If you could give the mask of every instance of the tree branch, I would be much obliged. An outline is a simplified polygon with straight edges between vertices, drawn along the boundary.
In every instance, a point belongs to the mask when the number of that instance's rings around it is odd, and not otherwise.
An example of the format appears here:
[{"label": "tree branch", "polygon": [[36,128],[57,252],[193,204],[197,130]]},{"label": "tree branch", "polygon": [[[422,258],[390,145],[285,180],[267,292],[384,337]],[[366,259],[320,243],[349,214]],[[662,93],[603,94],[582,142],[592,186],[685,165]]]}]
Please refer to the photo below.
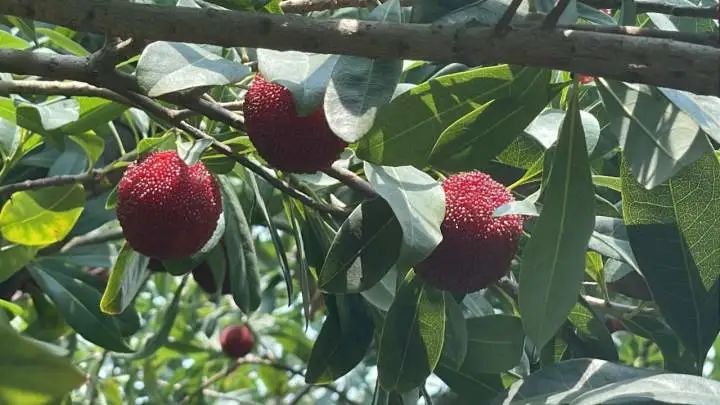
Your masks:
[{"label": "tree branch", "polygon": [[126,105],[133,105],[129,100],[113,91],[107,89],[94,86],[83,82],[75,81],[51,81],[29,80],[0,80],[0,95],[19,94],[52,95],[77,96],[99,97],[120,103]]},{"label": "tree branch", "polygon": [[55,176],[31,180],[26,180],[21,182],[0,186],[0,195],[9,194],[19,191],[40,189],[41,188],[66,185],[70,184],[96,182],[100,180],[106,173],[101,170],[92,170],[94,171],[73,175],[65,175]]},{"label": "tree branch", "polygon": [[[313,11],[332,10],[345,7],[373,7],[378,5],[378,0],[284,0],[279,4],[283,12],[300,14]],[[401,0],[401,6],[410,6],[414,2],[411,0]],[[382,2],[388,1],[387,0],[383,0]]]},{"label": "tree branch", "polygon": [[363,194],[367,198],[376,198],[378,195],[373,188],[370,183],[369,183],[355,173],[337,164],[333,164],[331,167],[323,170],[324,173],[338,180],[347,186]]},{"label": "tree branch", "polygon": [[[44,21],[80,30],[147,39],[212,44],[227,46],[261,47],[282,50],[291,49],[310,52],[345,54],[375,58],[399,58],[464,63],[472,66],[505,63],[558,69],[631,82],[643,83],[714,95],[720,94],[720,79],[717,68],[720,64],[720,49],[661,38],[638,37],[630,34],[613,34],[558,27],[552,30],[532,29],[514,29],[499,38],[493,28],[452,25],[400,24],[347,19],[333,20],[312,19],[293,15],[275,15],[207,9],[179,8],[121,2],[100,2],[85,0],[5,0],[0,3],[0,13]],[[15,72],[4,58],[0,52],[0,70]],[[60,68],[51,66],[35,73],[57,74]],[[57,55],[58,60],[67,60],[65,68],[78,60]],[[69,69],[68,74],[77,74],[77,70]],[[27,57],[26,63],[31,63],[33,58]]]}]

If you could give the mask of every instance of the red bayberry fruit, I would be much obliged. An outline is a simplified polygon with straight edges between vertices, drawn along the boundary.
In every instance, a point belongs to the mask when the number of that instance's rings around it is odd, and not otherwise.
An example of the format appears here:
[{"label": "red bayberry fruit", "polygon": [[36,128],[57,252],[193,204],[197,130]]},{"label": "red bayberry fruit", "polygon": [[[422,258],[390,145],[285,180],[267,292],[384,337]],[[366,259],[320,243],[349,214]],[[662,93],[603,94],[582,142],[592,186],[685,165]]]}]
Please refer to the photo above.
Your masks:
[{"label": "red bayberry fruit", "polygon": [[593,81],[594,81],[594,77],[589,75],[583,74],[577,74],[577,78],[580,83],[583,84],[587,84]]},{"label": "red bayberry fruit", "polygon": [[245,356],[252,350],[254,343],[254,338],[249,328],[245,325],[234,325],[225,328],[220,335],[220,342],[223,352],[228,356],[232,358],[239,358]]},{"label": "red bayberry fruit", "polygon": [[183,258],[196,253],[212,236],[222,209],[221,195],[216,180],[200,161],[189,167],[174,150],[154,153],[131,165],[124,174],[118,185],[117,215],[127,241],[132,248],[147,256],[162,260]]},{"label": "red bayberry fruit", "polygon": [[415,267],[417,273],[431,284],[443,290],[460,293],[467,293],[479,290],[498,280],[508,272],[511,261],[516,251],[521,234],[523,221],[520,215],[493,216],[495,209],[502,205],[515,200],[506,188],[486,174],[478,171],[474,171],[451,175],[442,184],[446,200],[446,214],[441,226],[443,240],[429,256]]},{"label": "red bayberry fruit", "polygon": [[322,106],[309,115],[302,117],[297,114],[291,92],[284,86],[267,81],[257,74],[245,97],[243,108],[246,130],[258,153],[271,165],[281,170],[300,173],[311,173],[328,167],[336,160],[347,144],[335,135],[327,124]]}]

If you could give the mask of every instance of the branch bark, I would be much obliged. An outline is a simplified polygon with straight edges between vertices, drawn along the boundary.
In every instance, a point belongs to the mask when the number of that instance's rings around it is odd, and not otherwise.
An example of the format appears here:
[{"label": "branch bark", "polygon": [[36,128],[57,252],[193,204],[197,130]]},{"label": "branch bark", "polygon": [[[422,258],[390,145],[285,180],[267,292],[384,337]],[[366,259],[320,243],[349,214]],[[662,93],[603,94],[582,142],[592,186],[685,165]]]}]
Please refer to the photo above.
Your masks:
[{"label": "branch bark", "polygon": [[[282,50],[290,49],[310,52],[345,54],[375,58],[394,58],[457,62],[473,65],[507,63],[558,69],[631,82],[643,83],[714,95],[720,94],[720,48],[686,43],[668,39],[585,31],[560,27],[552,30],[533,29],[514,29],[499,37],[493,28],[456,25],[396,24],[348,19],[332,20],[313,19],[292,15],[275,15],[206,9],[178,8],[120,2],[98,2],[86,0],[5,0],[0,3],[0,13],[44,21],[80,30],[115,36],[233,46],[261,47]],[[8,65],[0,54],[0,70],[8,71]],[[56,67],[42,71],[46,73],[59,73]]]}]

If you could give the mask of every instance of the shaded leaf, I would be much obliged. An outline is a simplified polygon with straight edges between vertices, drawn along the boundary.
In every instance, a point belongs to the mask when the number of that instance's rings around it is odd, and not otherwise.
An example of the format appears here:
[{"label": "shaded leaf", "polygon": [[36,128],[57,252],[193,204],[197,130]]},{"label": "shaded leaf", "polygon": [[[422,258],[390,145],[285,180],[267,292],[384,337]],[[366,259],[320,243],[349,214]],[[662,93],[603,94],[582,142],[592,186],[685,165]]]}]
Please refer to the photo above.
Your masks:
[{"label": "shaded leaf", "polygon": [[38,249],[34,247],[19,245],[8,245],[0,247],[0,263],[3,263],[0,267],[0,282],[3,282],[9,278],[28,263],[32,261],[36,254]]},{"label": "shaded leaf", "polygon": [[366,309],[361,297],[353,294],[346,295],[325,296],[328,314],[313,347],[308,363],[305,381],[310,384],[321,384],[330,383],[352,370],[362,359],[370,346],[374,333],[374,324]]},{"label": "shaded leaf", "polygon": [[100,308],[104,313],[111,314],[117,314],[121,313],[130,305],[137,294],[144,284],[149,273],[147,267],[150,259],[135,251],[126,243],[124,243],[111,270],[109,279],[100,303]]},{"label": "shaded leaf", "polygon": [[535,345],[543,347],[563,323],[577,300],[577,294],[584,274],[586,245],[592,232],[594,217],[594,189],[592,184],[586,146],[577,105],[577,99],[573,96],[568,113],[563,123],[549,179],[545,191],[544,208],[535,225],[530,241],[525,245],[522,255],[519,294],[519,304],[524,329]]},{"label": "shaded leaf", "polygon": [[321,289],[335,293],[357,292],[367,290],[378,282],[395,263],[398,257],[402,239],[402,230],[397,219],[385,200],[381,198],[364,202],[354,210],[339,229],[333,241],[320,272],[318,282]]},{"label": "shaded leaf", "polygon": [[623,193],[623,210],[630,242],[635,256],[654,298],[667,322],[679,336],[700,364],[720,329],[719,302],[717,281],[720,274],[720,235],[719,218],[715,213],[720,212],[720,196],[716,195],[720,187],[720,163],[713,153],[709,153],[681,171],[671,179],[649,191],[634,180],[627,163],[623,162],[621,169]]},{"label": "shaded leaf", "polygon": [[378,364],[379,381],[382,387],[390,391],[405,392],[421,385],[434,369],[440,357],[444,338],[445,318],[445,306],[443,293],[426,284],[410,270],[400,287],[385,319],[379,345]]}]

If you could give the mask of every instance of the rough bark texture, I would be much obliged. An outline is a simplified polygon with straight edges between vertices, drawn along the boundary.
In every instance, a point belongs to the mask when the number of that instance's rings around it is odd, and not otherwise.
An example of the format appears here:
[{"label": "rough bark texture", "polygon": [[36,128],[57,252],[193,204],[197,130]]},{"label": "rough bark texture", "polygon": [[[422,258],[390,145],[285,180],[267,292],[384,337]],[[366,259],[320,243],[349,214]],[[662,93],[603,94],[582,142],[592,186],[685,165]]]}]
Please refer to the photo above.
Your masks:
[{"label": "rough bark texture", "polygon": [[[311,52],[345,54],[377,58],[399,58],[464,63],[470,65],[505,63],[553,68],[631,82],[637,82],[691,91],[700,94],[720,95],[720,48],[664,39],[558,28],[552,29],[514,29],[500,36],[491,28],[411,24],[395,24],[353,20],[322,20],[290,15],[285,16],[203,9],[165,7],[113,1],[102,2],[83,0],[3,0],[0,4],[0,13],[41,20],[83,31],[103,33],[114,36],[234,46],[260,47],[282,50],[292,49]],[[0,57],[0,71],[13,71],[11,64]]]}]

